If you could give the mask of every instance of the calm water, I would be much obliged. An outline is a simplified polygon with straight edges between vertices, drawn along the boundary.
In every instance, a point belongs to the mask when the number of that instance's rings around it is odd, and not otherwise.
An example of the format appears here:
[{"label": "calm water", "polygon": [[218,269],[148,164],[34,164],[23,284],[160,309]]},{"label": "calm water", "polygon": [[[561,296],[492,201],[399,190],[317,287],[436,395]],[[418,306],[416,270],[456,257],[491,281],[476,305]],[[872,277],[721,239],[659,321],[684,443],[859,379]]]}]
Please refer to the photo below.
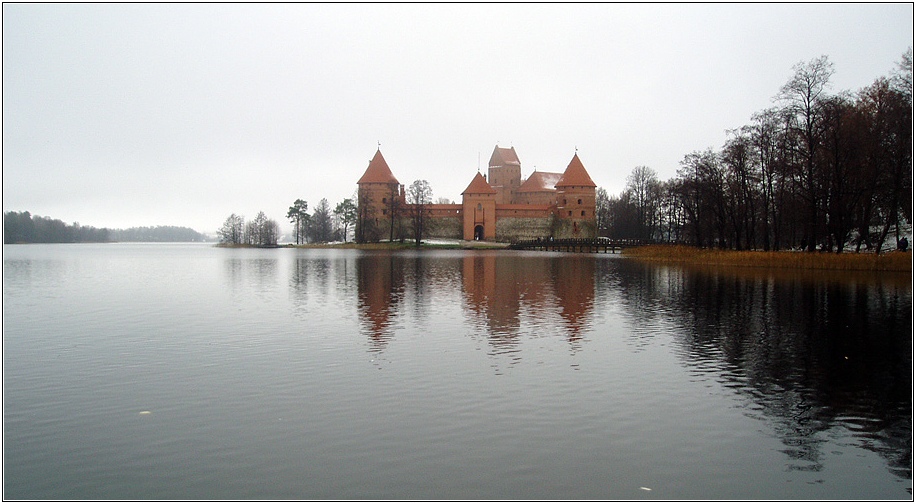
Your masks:
[{"label": "calm water", "polygon": [[3,246],[4,499],[912,499],[912,278],[784,275],[692,271],[634,263],[616,256],[458,251],[381,253],[337,250],[225,250],[206,245],[159,244]]}]

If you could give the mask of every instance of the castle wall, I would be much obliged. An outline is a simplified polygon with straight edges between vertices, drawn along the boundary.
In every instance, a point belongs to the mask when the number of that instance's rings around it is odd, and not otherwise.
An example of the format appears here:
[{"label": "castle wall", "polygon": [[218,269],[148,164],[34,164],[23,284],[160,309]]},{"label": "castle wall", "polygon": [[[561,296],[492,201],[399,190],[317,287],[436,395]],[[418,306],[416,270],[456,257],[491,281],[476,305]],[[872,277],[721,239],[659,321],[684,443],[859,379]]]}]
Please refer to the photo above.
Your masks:
[{"label": "castle wall", "polygon": [[547,237],[551,235],[551,228],[555,218],[542,216],[540,217],[503,217],[496,221],[496,240],[502,242],[508,242],[519,240],[535,239],[541,237]]},{"label": "castle wall", "polygon": [[463,216],[461,204],[433,204],[428,206],[429,218],[426,225],[426,237],[435,238],[462,239],[463,235]]},{"label": "castle wall", "polygon": [[545,218],[553,214],[553,209],[552,205],[534,205],[513,204],[509,205],[496,205],[496,219],[507,218]]},{"label": "castle wall", "polygon": [[431,217],[427,222],[426,232],[426,237],[431,238],[458,239],[463,239],[463,218],[459,215],[452,217]]},{"label": "castle wall", "polygon": [[[356,221],[356,232],[359,237],[361,232],[364,240],[370,242],[377,242],[383,240],[388,240],[391,233],[391,220],[386,218],[374,217],[370,217]],[[395,224],[395,239],[398,237],[397,233],[399,226],[397,222]]]},{"label": "castle wall", "polygon": [[556,219],[553,226],[553,232],[552,236],[557,239],[588,239],[597,237],[597,227],[594,220],[580,220]]},{"label": "castle wall", "polygon": [[446,218],[450,217],[455,218],[460,218],[462,210],[462,204],[431,204],[427,206],[430,218]]}]

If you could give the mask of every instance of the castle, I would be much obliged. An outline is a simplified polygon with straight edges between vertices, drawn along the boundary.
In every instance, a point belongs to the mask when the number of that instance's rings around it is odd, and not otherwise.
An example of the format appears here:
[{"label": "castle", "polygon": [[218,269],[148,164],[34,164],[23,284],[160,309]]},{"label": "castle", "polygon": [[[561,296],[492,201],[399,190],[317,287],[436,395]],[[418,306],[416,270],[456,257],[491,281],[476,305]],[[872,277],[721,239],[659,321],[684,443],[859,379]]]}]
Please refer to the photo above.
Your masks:
[{"label": "castle", "polygon": [[[514,148],[501,148],[497,144],[490,159],[487,176],[477,173],[463,192],[461,204],[430,204],[422,206],[426,216],[425,237],[431,237],[508,242],[516,240],[540,238],[596,238],[596,186],[576,153],[563,173],[534,171],[525,181],[521,177],[521,164]],[[358,181],[358,198],[357,241],[368,241],[402,238],[407,215],[418,207],[407,203],[404,187],[393,174],[379,149]]]}]

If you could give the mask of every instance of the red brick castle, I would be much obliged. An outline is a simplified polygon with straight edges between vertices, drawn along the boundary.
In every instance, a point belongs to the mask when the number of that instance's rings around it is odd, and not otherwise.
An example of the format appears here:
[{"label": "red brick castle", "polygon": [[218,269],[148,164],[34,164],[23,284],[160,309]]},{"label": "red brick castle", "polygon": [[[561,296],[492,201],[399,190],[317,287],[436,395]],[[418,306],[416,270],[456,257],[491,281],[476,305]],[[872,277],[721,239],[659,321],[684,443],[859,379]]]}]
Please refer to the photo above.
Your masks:
[{"label": "red brick castle", "polygon": [[[515,240],[544,237],[563,238],[594,238],[596,234],[595,210],[596,206],[596,186],[577,155],[573,156],[565,171],[561,173],[535,171],[523,181],[521,164],[514,148],[501,148],[497,144],[490,159],[487,176],[477,173],[462,194],[462,204],[433,204],[425,206],[429,224],[426,228],[426,237],[432,237],[509,242]],[[401,222],[412,208],[406,203],[404,186],[396,179],[379,149],[358,182],[358,208],[357,239],[363,241],[401,238]]]}]

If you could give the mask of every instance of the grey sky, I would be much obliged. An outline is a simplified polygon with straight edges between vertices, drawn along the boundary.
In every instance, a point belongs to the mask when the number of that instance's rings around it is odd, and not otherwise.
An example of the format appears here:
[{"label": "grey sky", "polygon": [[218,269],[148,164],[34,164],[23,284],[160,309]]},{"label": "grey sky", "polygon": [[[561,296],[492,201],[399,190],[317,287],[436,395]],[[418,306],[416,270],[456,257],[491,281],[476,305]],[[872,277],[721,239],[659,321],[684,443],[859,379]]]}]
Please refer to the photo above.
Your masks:
[{"label": "grey sky", "polygon": [[835,66],[832,90],[853,92],[892,72],[913,40],[912,4],[592,4],[322,5],[309,4],[3,4],[3,207],[95,226],[185,225],[212,234],[232,211],[252,219],[260,209],[288,230],[285,212],[296,198],[306,199],[312,209],[323,196],[333,205],[350,196],[378,145],[401,184],[425,178],[438,196],[456,200],[496,145],[516,147],[525,177],[534,170],[563,171],[576,149],[596,184],[617,195],[634,166],[647,165],[667,180],[687,153],[723,145],[726,129],[744,126],[753,113],[768,107],[796,63],[827,54]]}]

